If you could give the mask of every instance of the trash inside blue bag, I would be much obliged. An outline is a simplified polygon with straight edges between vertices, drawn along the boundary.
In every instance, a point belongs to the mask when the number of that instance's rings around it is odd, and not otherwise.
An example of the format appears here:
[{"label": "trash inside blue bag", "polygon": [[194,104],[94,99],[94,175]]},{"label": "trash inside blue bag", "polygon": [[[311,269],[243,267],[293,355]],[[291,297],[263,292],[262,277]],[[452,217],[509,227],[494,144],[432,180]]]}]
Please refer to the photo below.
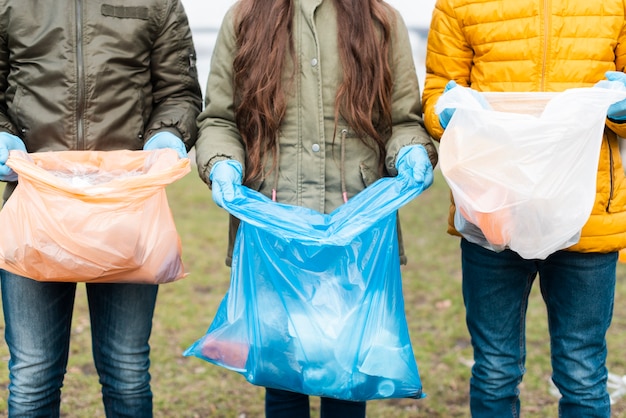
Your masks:
[{"label": "trash inside blue bag", "polygon": [[306,208],[273,202],[261,194],[243,186],[236,186],[234,201],[224,203],[226,209],[241,220],[234,248],[230,288],[222,301],[207,333],[184,352],[184,356],[194,356],[242,374],[251,384],[313,395],[355,401],[385,398],[423,398],[422,387],[410,339],[404,310],[396,224],[397,210],[422,192],[411,177],[400,176],[380,179],[330,214],[321,214]]}]

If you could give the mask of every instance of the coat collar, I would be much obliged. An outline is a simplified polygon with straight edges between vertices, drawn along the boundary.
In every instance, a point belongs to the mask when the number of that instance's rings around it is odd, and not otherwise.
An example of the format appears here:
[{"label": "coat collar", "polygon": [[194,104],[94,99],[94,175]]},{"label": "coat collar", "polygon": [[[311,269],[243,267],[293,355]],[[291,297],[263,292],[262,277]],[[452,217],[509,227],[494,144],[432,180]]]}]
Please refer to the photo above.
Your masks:
[{"label": "coat collar", "polygon": [[[312,15],[317,8],[321,5],[324,0],[295,0],[296,4],[296,6],[299,2],[301,9],[305,12],[307,16],[312,16]],[[331,0],[327,0],[325,1],[329,1]]]}]

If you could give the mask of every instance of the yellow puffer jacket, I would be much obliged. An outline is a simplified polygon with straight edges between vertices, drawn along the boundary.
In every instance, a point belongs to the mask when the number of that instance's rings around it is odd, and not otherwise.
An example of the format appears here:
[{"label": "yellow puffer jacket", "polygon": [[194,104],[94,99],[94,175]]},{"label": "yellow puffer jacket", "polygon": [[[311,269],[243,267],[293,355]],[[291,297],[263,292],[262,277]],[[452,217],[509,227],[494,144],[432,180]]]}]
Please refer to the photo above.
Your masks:
[{"label": "yellow puffer jacket", "polygon": [[[621,0],[438,0],[433,13],[427,48],[425,86],[423,96],[424,118],[427,129],[435,139],[439,140],[443,132],[434,108],[447,82],[451,80],[479,91],[547,91],[556,92],[575,87],[590,87],[605,77],[605,71],[624,71],[626,64],[626,4]],[[626,247],[626,183],[619,151],[617,135],[626,137],[626,124],[617,124],[607,121],[598,169],[596,200],[590,217],[583,229],[580,241],[569,250],[583,252],[611,252]],[[457,234],[453,225],[454,205],[452,205],[448,233]]]}]

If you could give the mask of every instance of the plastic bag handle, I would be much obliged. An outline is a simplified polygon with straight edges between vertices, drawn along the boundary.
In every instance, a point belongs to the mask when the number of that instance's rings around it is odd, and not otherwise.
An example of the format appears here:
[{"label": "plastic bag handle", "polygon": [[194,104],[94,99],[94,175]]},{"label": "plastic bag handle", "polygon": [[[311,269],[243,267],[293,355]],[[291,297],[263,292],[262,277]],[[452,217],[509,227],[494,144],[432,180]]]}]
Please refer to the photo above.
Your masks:
[{"label": "plastic bag handle", "polygon": [[325,214],[303,207],[274,202],[259,192],[242,185],[235,186],[235,199],[224,202],[224,207],[228,212],[242,221],[286,240],[296,239],[302,243],[308,243],[345,246],[381,219],[393,214],[401,207],[419,195],[424,189],[424,185],[416,182],[412,176],[400,175],[394,177],[384,177],[378,180],[329,214]]}]

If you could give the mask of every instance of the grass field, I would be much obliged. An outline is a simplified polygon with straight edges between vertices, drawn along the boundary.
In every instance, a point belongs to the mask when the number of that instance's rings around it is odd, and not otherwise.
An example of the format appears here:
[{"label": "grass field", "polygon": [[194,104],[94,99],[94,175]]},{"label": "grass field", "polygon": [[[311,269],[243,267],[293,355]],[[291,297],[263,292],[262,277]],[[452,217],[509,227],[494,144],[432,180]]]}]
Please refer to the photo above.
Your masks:
[{"label": "grass field", "polygon": [[[195,358],[182,357],[182,352],[205,332],[229,284],[229,271],[223,264],[227,232],[227,214],[213,204],[208,189],[193,172],[168,188],[169,199],[183,243],[184,260],[190,275],[181,281],[161,286],[151,342],[155,417],[204,417],[247,418],[263,416],[263,389],[249,384],[239,375]],[[434,186],[402,209],[403,232],[409,264],[403,268],[403,282],[407,317],[414,350],[427,398],[420,400],[389,400],[368,402],[368,418],[446,417],[468,417],[468,384],[472,351],[465,326],[460,287],[461,281],[458,240],[445,234],[448,205],[448,189],[438,170]],[[89,323],[83,285],[77,295],[70,360],[63,390],[62,417],[103,417],[97,376],[91,360]],[[530,300],[527,329],[527,372],[521,387],[523,417],[557,417],[557,400],[550,392],[550,369],[548,339],[544,306],[536,285]],[[610,373],[626,375],[626,266],[620,264],[613,324],[608,336]],[[8,353],[5,344],[0,343],[0,417],[6,416],[7,370]],[[613,417],[626,417],[626,398],[619,398],[614,406]],[[314,416],[318,416],[318,398],[311,398]],[[0,333],[4,323],[0,320]]]}]

